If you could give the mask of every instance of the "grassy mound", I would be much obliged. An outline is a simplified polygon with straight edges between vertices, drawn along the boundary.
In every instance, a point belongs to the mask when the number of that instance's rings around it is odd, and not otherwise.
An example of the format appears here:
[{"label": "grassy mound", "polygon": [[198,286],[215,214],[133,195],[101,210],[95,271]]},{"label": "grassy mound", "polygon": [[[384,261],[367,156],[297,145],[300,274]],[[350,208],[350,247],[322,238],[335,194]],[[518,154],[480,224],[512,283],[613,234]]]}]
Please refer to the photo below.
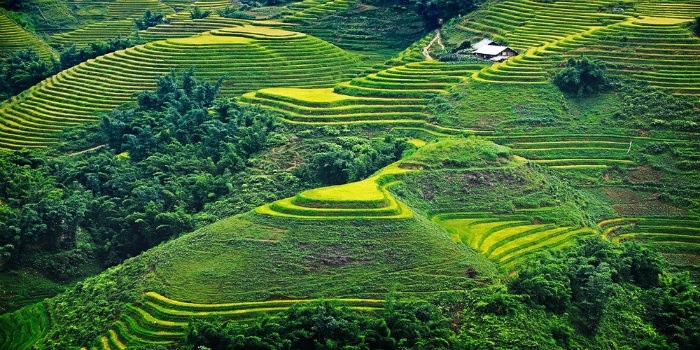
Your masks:
[{"label": "grassy mound", "polygon": [[231,77],[222,85],[222,92],[229,96],[270,86],[328,87],[347,78],[351,73],[348,69],[356,64],[355,58],[338,48],[316,38],[299,33],[264,27],[243,26],[219,30],[187,38],[177,38],[145,44],[99,57],[62,72],[44,81],[0,106],[0,148],[42,147],[54,140],[53,134],[72,125],[94,120],[96,112],[109,110],[123,103],[132,101],[132,93],[155,87],[156,77],[172,70],[185,70],[193,66],[199,76],[212,81],[227,75]]},{"label": "grassy mound", "polygon": [[392,164],[366,180],[343,185],[332,186],[306,191],[294,197],[285,199],[257,208],[255,212],[262,214],[286,217],[317,219],[398,219],[411,218],[413,214],[404,204],[397,201],[386,189],[396,184],[393,176],[408,171],[400,168],[397,164]]}]

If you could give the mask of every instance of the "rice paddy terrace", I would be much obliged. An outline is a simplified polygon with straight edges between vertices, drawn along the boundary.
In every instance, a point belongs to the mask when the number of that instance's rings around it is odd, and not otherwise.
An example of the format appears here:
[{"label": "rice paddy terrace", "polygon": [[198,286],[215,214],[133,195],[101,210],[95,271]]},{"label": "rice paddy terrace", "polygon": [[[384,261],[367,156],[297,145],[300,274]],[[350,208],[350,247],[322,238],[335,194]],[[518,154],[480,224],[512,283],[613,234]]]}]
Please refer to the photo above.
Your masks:
[{"label": "rice paddy terrace", "polygon": [[[216,304],[187,303],[170,299],[154,292],[148,292],[143,295],[143,302],[127,305],[125,312],[105,336],[100,338],[100,349],[122,349],[128,346],[167,346],[183,340],[186,334],[186,327],[191,320],[235,320],[242,323],[255,318],[263,314],[272,314],[288,309],[290,305],[294,304],[315,302],[312,300],[284,300],[259,302]],[[358,312],[375,312],[382,309],[384,301],[375,299],[329,299],[328,301],[338,303]]]},{"label": "rice paddy terrace", "polygon": [[437,214],[433,219],[448,231],[456,241],[462,242],[497,263],[505,270],[512,270],[520,263],[524,262],[529,255],[546,250],[559,249],[572,244],[578,237],[592,234],[596,231],[589,228],[566,226],[560,226],[552,224],[534,224],[530,221],[517,216],[495,217],[487,213],[458,213],[454,214]]},{"label": "rice paddy terrace", "polygon": [[484,66],[479,64],[446,64],[434,61],[425,61],[389,68],[376,73],[343,82],[330,89],[303,90],[299,89],[264,89],[243,95],[241,101],[256,104],[283,114],[283,118],[294,122],[311,123],[376,122],[398,124],[424,124],[428,116],[425,107],[430,99],[436,95],[445,94],[450,87],[466,81],[466,77]]},{"label": "rice paddy terrace", "polygon": [[0,56],[8,56],[18,51],[30,48],[34,49],[41,57],[46,58],[50,57],[54,54],[52,49],[40,39],[20,26],[10,18],[9,18],[4,10],[0,10]]},{"label": "rice paddy terrace", "polygon": [[[433,121],[430,102],[470,83],[490,86],[550,84],[551,74],[569,58],[584,54],[604,61],[612,75],[644,81],[655,88],[677,94],[700,96],[700,40],[689,32],[685,25],[700,12],[700,2],[693,0],[660,2],[639,0],[628,6],[612,0],[592,1],[557,0],[553,4],[531,0],[495,1],[460,19],[452,36],[476,41],[484,35],[509,44],[522,54],[497,64],[426,61],[419,51],[432,39],[432,32],[385,64],[372,70],[355,55],[303,31],[305,25],[356,6],[358,0],[305,0],[291,4],[281,22],[233,19],[216,16],[194,20],[189,18],[190,1],[106,0],[103,21],[51,37],[51,42],[78,45],[134,32],[133,20],[147,8],[167,14],[170,21],[138,33],[148,43],[93,59],[60,73],[0,105],[0,149],[18,149],[50,146],[64,128],[98,119],[97,114],[134,100],[133,93],[154,88],[157,76],[194,67],[198,77],[212,81],[225,74],[233,77],[223,84],[223,94],[276,113],[281,121],[298,126],[378,125],[394,132],[425,138],[412,140],[419,151],[359,182],[313,189],[258,207],[252,212],[222,221],[155,248],[167,262],[148,272],[135,288],[144,294],[125,305],[119,319],[90,347],[104,349],[122,349],[131,346],[169,346],[182,340],[189,319],[246,321],[261,314],[284,311],[293,303],[312,303],[320,294],[364,313],[381,310],[388,285],[407,295],[462,288],[473,283],[463,272],[475,264],[486,279],[500,269],[509,273],[536,253],[571,245],[580,237],[599,234],[614,241],[638,240],[663,252],[673,265],[699,275],[698,220],[694,211],[683,217],[618,215],[594,225],[563,223],[538,219],[556,216],[556,201],[533,208],[516,208],[507,213],[474,209],[485,199],[474,197],[451,206],[425,195],[435,207],[427,211],[405,187],[409,176],[434,176],[462,188],[491,188],[478,176],[509,176],[523,173],[582,174],[624,171],[640,164],[634,152],[656,142],[677,147],[694,159],[699,157],[694,147],[683,147],[697,135],[678,133],[677,138],[597,133],[513,134],[486,129],[447,127]],[[0,349],[27,349],[42,339],[51,325],[51,312],[42,302],[0,317]],[[450,137],[476,134],[508,148],[508,155],[488,164],[468,165],[448,162],[454,153],[439,154],[441,145],[456,141]],[[4,51],[36,44],[43,56],[52,54],[49,47],[0,13],[0,46]],[[347,34],[345,48],[359,51],[365,34]],[[197,1],[193,4],[205,9],[225,8],[229,1]],[[154,258],[147,253],[139,262]],[[330,39],[331,31],[318,36]],[[568,186],[557,191],[573,192]]]},{"label": "rice paddy terrace", "polygon": [[610,219],[602,221],[598,224],[604,236],[616,242],[622,242],[628,240],[635,240],[650,246],[663,253],[671,265],[690,271],[693,279],[698,280],[700,276],[700,219],[696,217],[659,217],[626,217]]},{"label": "rice paddy terrace", "polygon": [[[156,76],[166,74],[171,70],[185,70],[193,66],[201,77],[213,80],[226,75],[235,76],[223,85],[223,93],[232,96],[266,86],[326,87],[350,77],[356,62],[354,58],[338,48],[308,35],[271,28],[250,26],[240,26],[215,31],[188,38],[179,38],[153,42],[113,53],[89,61],[49,78],[21,95],[6,102],[0,107],[2,146],[6,148],[40,147],[52,142],[55,133],[66,127],[96,119],[96,112],[109,110],[123,103],[131,101],[134,92],[155,88]],[[96,77],[100,83],[95,84]]]},{"label": "rice paddy terrace", "polygon": [[700,41],[683,26],[696,15],[699,4],[691,3],[681,11],[671,8],[660,10],[665,5],[649,6],[644,1],[626,9],[608,10],[616,8],[613,2],[591,2],[559,1],[549,4],[526,0],[502,2],[474,14],[460,23],[458,28],[471,35],[488,35],[508,43],[523,54],[484,69],[471,77],[477,81],[507,84],[548,84],[548,72],[554,68],[563,65],[566,59],[583,55],[599,59],[606,63],[610,72],[621,77],[645,81],[654,87],[669,90],[670,92],[695,95],[700,94],[700,62],[695,58],[700,52]]}]

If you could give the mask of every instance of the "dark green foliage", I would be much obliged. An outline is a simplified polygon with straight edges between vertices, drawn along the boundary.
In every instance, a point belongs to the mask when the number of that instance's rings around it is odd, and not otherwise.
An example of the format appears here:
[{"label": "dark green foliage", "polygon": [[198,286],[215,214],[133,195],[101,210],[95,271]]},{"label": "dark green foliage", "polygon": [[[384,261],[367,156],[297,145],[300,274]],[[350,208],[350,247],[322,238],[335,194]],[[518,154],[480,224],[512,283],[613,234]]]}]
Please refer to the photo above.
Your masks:
[{"label": "dark green foliage", "polygon": [[679,349],[689,350],[695,348],[700,342],[700,329],[698,325],[700,321],[700,293],[697,288],[689,282],[688,275],[663,275],[660,281],[661,288],[656,289],[649,295],[647,300],[649,304],[648,315],[653,323],[661,333],[668,337],[670,343],[678,344]]},{"label": "dark green foliage", "polygon": [[479,0],[412,0],[414,4],[417,13],[423,17],[424,23],[427,29],[432,29],[440,26],[442,22],[447,20],[455,16],[465,14],[474,10],[480,2]]},{"label": "dark green foliage", "polygon": [[[0,263],[5,263],[12,257],[15,261],[22,252],[41,250],[52,252],[63,249],[69,249],[75,245],[77,230],[86,213],[85,203],[90,198],[89,194],[73,188],[59,187],[55,178],[50,174],[51,170],[46,161],[41,160],[42,154],[38,153],[16,152],[14,153],[0,153],[0,175],[3,180],[0,186],[0,248],[3,256]],[[59,274],[54,276],[60,279],[63,275]],[[54,266],[50,260],[49,265]]]},{"label": "dark green foliage", "polygon": [[151,10],[146,10],[141,18],[134,19],[134,23],[138,30],[143,30],[155,26],[159,24],[166,23],[166,21],[163,14],[157,13],[152,13]]},{"label": "dark green foliage", "polygon": [[4,0],[2,6],[7,9],[12,10],[21,10],[24,6],[26,1],[22,0]]},{"label": "dark green foliage", "polygon": [[579,96],[588,96],[604,90],[609,86],[609,80],[606,75],[605,63],[584,57],[577,59],[571,58],[567,63],[567,67],[556,73],[553,81],[563,92]]},{"label": "dark green foliage", "polygon": [[[246,169],[246,160],[268,145],[268,136],[278,128],[271,116],[256,109],[242,108],[232,100],[214,101],[221,81],[215,84],[196,82],[190,69],[180,81],[172,74],[159,79],[157,91],[138,93],[139,104],[135,108],[117,109],[110,115],[104,115],[101,129],[86,129],[85,139],[98,140],[108,146],[79,157],[47,158],[41,154],[25,153],[3,153],[0,159],[0,174],[5,180],[0,187],[0,215],[3,219],[0,225],[0,246],[4,255],[12,254],[13,262],[40,267],[42,271],[53,271],[50,262],[81,262],[94,251],[103,263],[109,265],[117,263],[173,236],[214,220],[214,215],[200,213],[206,206],[234,193],[234,175]],[[77,226],[88,234],[92,249],[85,249],[50,260],[27,262],[17,259],[33,250],[69,252],[75,250]],[[240,211],[241,207],[221,213],[227,215]],[[208,112],[213,105],[215,113]]]},{"label": "dark green foliage", "polygon": [[339,137],[335,143],[327,142],[319,145],[309,166],[310,177],[324,184],[341,184],[360,180],[367,177],[379,169],[399,159],[403,153],[410,146],[403,140],[398,140],[388,135],[385,139],[369,141],[355,137]]},{"label": "dark green foliage", "polygon": [[622,100],[621,108],[612,115],[613,120],[621,123],[626,126],[637,128],[652,129],[667,129],[679,131],[694,132],[700,131],[700,103],[695,99],[682,96],[675,96],[641,84],[629,82],[623,85],[619,92]]},{"label": "dark green foliage", "polygon": [[406,349],[448,349],[454,346],[454,333],[448,326],[448,321],[436,306],[425,302],[401,302],[389,301],[385,311],[378,315],[357,313],[327,302],[310,306],[294,305],[277,319],[263,318],[256,320],[253,324],[244,325],[233,323],[217,324],[205,322],[195,322],[189,326],[185,349],[197,349],[199,345],[214,349]]},{"label": "dark green foliage", "polygon": [[228,6],[224,9],[218,9],[217,12],[219,16],[227,18],[248,19],[255,19],[255,16],[251,15],[248,14],[240,10],[230,6]]},{"label": "dark green foliage", "polygon": [[693,30],[694,35],[700,37],[700,17],[696,17],[692,28]]},{"label": "dark green foliage", "polygon": [[601,322],[607,326],[608,318],[619,320],[625,318],[643,323],[650,322],[659,333],[667,336],[666,340],[656,336],[640,340],[656,345],[650,348],[657,348],[666,341],[681,348],[689,348],[696,344],[700,335],[696,327],[700,313],[700,295],[695,287],[691,286],[686,277],[664,274],[666,263],[660,255],[635,243],[617,245],[598,238],[589,238],[583,240],[574,248],[559,254],[544,256],[531,262],[519,271],[518,275],[509,282],[508,287],[510,292],[524,295],[529,303],[556,313],[567,313],[573,317],[574,324],[586,334],[593,335],[611,330],[599,330]]},{"label": "dark green foliage", "polygon": [[200,7],[196,6],[190,11],[190,18],[193,19],[201,19],[209,17],[211,15],[211,11],[209,10],[202,10]]},{"label": "dark green foliage", "polygon": [[57,65],[55,61],[49,62],[42,60],[36,52],[32,49],[28,49],[19,52],[11,56],[0,65],[0,100],[10,97],[17,94],[34,85],[49,76],[57,72]]}]

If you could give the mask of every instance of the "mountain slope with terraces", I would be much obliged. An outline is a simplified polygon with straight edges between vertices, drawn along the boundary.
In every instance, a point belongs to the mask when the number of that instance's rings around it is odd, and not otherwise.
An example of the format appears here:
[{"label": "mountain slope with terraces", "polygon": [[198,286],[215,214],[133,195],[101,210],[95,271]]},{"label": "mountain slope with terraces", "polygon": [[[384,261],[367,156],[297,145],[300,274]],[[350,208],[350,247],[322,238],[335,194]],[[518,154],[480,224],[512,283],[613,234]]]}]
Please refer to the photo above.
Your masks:
[{"label": "mountain slope with terraces", "polygon": [[[261,139],[226,145],[236,163],[214,180],[198,168],[188,180],[202,186],[200,211],[175,208],[157,231],[170,229],[177,215],[190,217],[195,223],[84,280],[52,282],[51,291],[20,289],[0,282],[0,298],[17,299],[13,311],[0,315],[0,349],[176,349],[192,339],[192,328],[227,325],[238,330],[278,322],[296,308],[327,302],[371,318],[393,308],[397,300],[431,300],[446,317],[441,324],[455,333],[442,348],[562,348],[640,347],[683,348],[700,338],[699,332],[678,334],[700,317],[700,38],[693,32],[700,3],[696,0],[488,0],[432,23],[429,5],[402,1],[327,0],[252,3],[245,1],[31,0],[36,7],[71,13],[72,24],[24,27],[13,19],[33,13],[31,7],[0,16],[3,57],[26,47],[35,49],[43,58],[56,57],[62,47],[81,47],[116,37],[138,38],[142,44],[94,58],[54,75],[0,104],[0,152],[96,163],[86,181],[94,189],[113,180],[98,168],[117,163],[137,164],[127,150],[115,151],[114,140],[87,137],[113,109],[137,106],[138,92],[158,89],[158,77],[192,70],[197,79],[221,85],[219,97],[228,99],[239,114],[268,113],[275,124],[267,123]],[[590,95],[565,94],[552,82],[557,73],[582,56],[604,65],[604,73],[610,84]],[[659,256],[661,271],[639,263],[626,249],[617,264],[594,265],[595,254],[550,271],[543,261],[571,258],[573,253],[607,244],[622,252],[626,248],[652,259]],[[493,63],[468,54],[470,46],[486,38],[518,54]],[[153,208],[177,196],[164,189],[136,188],[134,192]],[[132,21],[148,10],[165,14],[166,22],[137,32]],[[77,242],[61,242],[72,249],[102,248],[80,227]],[[643,286],[638,280],[625,285],[623,274],[648,273],[655,286]],[[249,158],[234,159],[236,150],[247,147],[244,142],[263,144]],[[236,133],[263,126],[246,119],[226,132]],[[277,193],[266,193],[279,178],[295,185]],[[332,182],[313,177],[324,169],[340,170]],[[552,276],[592,263],[564,282]],[[213,12],[205,18],[191,19],[190,12],[196,6]],[[148,153],[144,157],[167,164],[182,160]],[[48,280],[52,277],[39,263],[26,268]],[[2,192],[11,186],[0,186],[0,208],[15,206]],[[220,160],[208,154],[196,154],[214,169]],[[391,160],[374,143],[394,144]],[[92,209],[108,199],[85,195]],[[237,12],[229,19],[216,12],[232,6]],[[173,180],[167,171],[155,174],[164,185]],[[128,224],[136,227],[146,220],[135,214]],[[543,294],[523,294],[522,287],[544,290]],[[687,298],[687,309],[666,301]],[[232,201],[208,202],[223,192]],[[534,319],[532,333],[517,331]],[[55,184],[63,190],[74,185],[63,179]],[[221,116],[220,104],[209,109],[211,116]],[[603,290],[607,295],[588,300],[588,294]],[[522,281],[533,270],[546,274]],[[256,205],[242,206],[236,200],[253,200]],[[555,302],[569,303],[564,309],[554,309]],[[619,330],[623,323],[633,329],[627,334]],[[41,243],[28,248],[41,255]],[[167,138],[175,130],[165,130],[158,137]],[[219,181],[215,190],[206,189],[210,182]],[[236,182],[243,173],[251,183]],[[26,160],[16,168],[35,166]]]}]

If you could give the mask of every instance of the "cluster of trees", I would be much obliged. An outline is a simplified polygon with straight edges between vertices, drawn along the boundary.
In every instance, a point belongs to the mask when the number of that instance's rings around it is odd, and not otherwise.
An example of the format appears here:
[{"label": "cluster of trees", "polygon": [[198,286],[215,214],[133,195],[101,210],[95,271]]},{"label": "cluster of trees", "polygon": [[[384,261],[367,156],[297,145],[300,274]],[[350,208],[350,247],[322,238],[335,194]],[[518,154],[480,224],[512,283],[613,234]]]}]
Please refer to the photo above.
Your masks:
[{"label": "cluster of trees", "polygon": [[604,90],[610,86],[610,81],[606,74],[606,68],[604,63],[599,61],[587,58],[583,56],[577,59],[572,58],[568,61],[566,67],[555,74],[553,81],[559,88],[563,92],[578,96],[588,96]]},{"label": "cluster of trees", "polygon": [[190,323],[184,349],[441,349],[546,349],[593,348],[694,349],[700,341],[700,293],[688,280],[687,275],[674,275],[667,273],[664,261],[659,255],[635,244],[618,245],[595,237],[583,241],[560,254],[541,257],[522,270],[504,286],[480,287],[468,291],[443,293],[428,301],[389,299],[382,313],[357,313],[329,303],[293,307],[276,318],[264,317],[247,324],[200,322]]},{"label": "cluster of trees", "polygon": [[694,22],[692,26],[693,32],[696,36],[700,37],[700,17],[696,17]]},{"label": "cluster of trees", "polygon": [[340,184],[357,181],[367,177],[377,170],[401,158],[403,152],[412,147],[403,139],[397,139],[391,136],[380,139],[369,140],[358,137],[339,137],[332,142],[323,142],[317,145],[312,159],[305,174],[307,179],[313,181],[315,180],[326,185]]},{"label": "cluster of trees", "polygon": [[242,9],[231,7],[233,6],[227,6],[223,9],[218,9],[217,12],[219,16],[226,18],[251,19],[255,19],[255,17],[256,16],[245,13]]},{"label": "cluster of trees", "polygon": [[107,147],[79,156],[49,157],[42,153],[22,152],[0,154],[0,176],[4,177],[0,189],[0,243],[7,263],[22,263],[21,258],[33,251],[57,252],[74,249],[80,231],[98,257],[108,265],[117,263],[175,235],[216,219],[213,215],[200,213],[207,204],[235,193],[231,178],[245,169],[246,159],[266,146],[268,136],[278,128],[272,116],[257,109],[243,108],[231,100],[214,101],[220,84],[200,83],[193,78],[193,71],[188,71],[180,82],[173,74],[160,78],[157,91],[138,93],[138,106],[115,110],[112,114],[103,116],[103,123],[83,132],[80,137],[105,143]]},{"label": "cluster of trees", "polygon": [[21,92],[50,76],[92,58],[136,45],[142,42],[138,39],[125,38],[117,37],[104,42],[91,43],[87,46],[79,49],[73,44],[60,52],[59,60],[52,58],[48,60],[43,59],[32,49],[28,49],[17,52],[0,64],[0,99],[5,99]]},{"label": "cluster of trees", "polygon": [[541,257],[519,271],[518,275],[509,282],[508,289],[511,293],[523,296],[526,303],[560,316],[566,316],[575,329],[586,335],[594,336],[598,334],[613,331],[618,327],[626,327],[623,331],[638,348],[641,344],[650,349],[691,349],[700,343],[700,296],[696,287],[689,282],[688,275],[674,275],[666,273],[666,263],[661,255],[634,242],[618,245],[598,238],[582,240],[574,249]]},{"label": "cluster of trees", "polygon": [[32,49],[28,49],[17,52],[0,64],[0,100],[6,99],[17,94],[34,85],[57,72],[57,64],[55,60],[47,61],[40,58],[36,51]]},{"label": "cluster of trees", "polygon": [[151,10],[146,10],[141,18],[134,19],[134,23],[137,29],[144,30],[162,23],[167,23],[165,18],[163,14],[157,13],[152,13]]},{"label": "cluster of trees", "polygon": [[3,7],[9,10],[19,10],[23,8],[26,1],[22,0],[4,0],[2,4]]},{"label": "cluster of trees", "polygon": [[190,18],[193,19],[201,19],[209,17],[211,15],[211,11],[209,10],[202,10],[200,7],[196,6],[190,11]]},{"label": "cluster of trees", "polygon": [[[465,14],[474,10],[481,2],[481,0],[395,0],[399,6],[411,6],[415,9],[416,13],[422,17],[425,25],[426,29],[430,30],[440,27],[441,21],[446,21],[453,17]],[[374,0],[370,0],[370,3],[374,2],[382,4],[386,1]]]},{"label": "cluster of trees", "polygon": [[279,318],[261,318],[250,324],[197,322],[190,325],[183,349],[289,349],[423,349],[427,350],[447,348],[454,333],[448,327],[448,320],[435,305],[422,301],[413,302],[389,302],[381,314],[358,313],[327,302],[309,306],[294,305]]}]

